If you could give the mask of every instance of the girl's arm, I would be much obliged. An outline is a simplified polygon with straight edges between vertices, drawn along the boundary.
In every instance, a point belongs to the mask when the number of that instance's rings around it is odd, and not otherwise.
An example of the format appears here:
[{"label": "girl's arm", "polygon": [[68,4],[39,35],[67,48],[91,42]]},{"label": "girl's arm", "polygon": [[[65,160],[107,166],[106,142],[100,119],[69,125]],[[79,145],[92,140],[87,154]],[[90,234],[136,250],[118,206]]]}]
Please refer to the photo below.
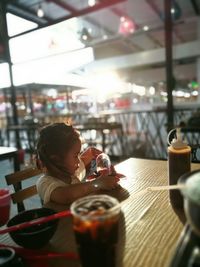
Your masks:
[{"label": "girl's arm", "polygon": [[81,197],[85,196],[89,194],[94,193],[100,190],[111,190],[118,186],[117,181],[118,183],[118,179],[114,176],[103,176],[101,175],[100,177],[90,182],[79,183],[75,184],[68,185],[65,187],[59,187],[54,190],[52,192],[50,197],[51,201],[61,204],[67,204],[72,202]]}]

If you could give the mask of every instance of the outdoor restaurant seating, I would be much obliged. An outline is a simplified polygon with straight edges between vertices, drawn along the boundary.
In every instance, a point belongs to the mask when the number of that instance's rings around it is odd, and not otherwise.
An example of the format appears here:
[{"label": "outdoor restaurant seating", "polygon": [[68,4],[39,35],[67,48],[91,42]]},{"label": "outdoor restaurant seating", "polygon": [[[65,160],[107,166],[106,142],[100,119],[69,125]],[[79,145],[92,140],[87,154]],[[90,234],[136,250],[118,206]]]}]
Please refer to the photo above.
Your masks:
[{"label": "outdoor restaurant seating", "polygon": [[100,149],[110,155],[116,155],[120,156],[124,155],[124,142],[123,144],[124,136],[123,131],[122,124],[117,122],[112,122],[90,121],[84,123],[80,125],[74,125],[75,128],[80,131],[84,139],[84,141],[87,145],[92,146],[99,146]]},{"label": "outdoor restaurant seating", "polygon": [[17,131],[19,135],[20,140],[19,141],[21,147],[25,149],[31,153],[34,151],[35,145],[37,139],[39,126],[36,124],[22,124],[20,125],[13,125],[7,126],[6,130],[7,144],[9,146],[14,143],[15,147],[16,146],[16,142],[15,138],[13,138],[14,133]]}]

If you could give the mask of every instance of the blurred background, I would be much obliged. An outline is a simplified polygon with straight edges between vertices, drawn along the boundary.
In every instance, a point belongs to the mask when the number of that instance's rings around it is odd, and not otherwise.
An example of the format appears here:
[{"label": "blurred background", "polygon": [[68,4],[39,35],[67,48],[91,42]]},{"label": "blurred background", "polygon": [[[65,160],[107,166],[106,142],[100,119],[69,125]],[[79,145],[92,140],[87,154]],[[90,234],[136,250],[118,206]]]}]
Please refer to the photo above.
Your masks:
[{"label": "blurred background", "polygon": [[[76,126],[82,133],[85,141],[84,146],[93,145],[97,146],[112,156],[120,159],[132,156],[146,158],[166,159],[167,135],[169,129],[179,126],[183,126],[183,134],[187,141],[193,148],[194,153],[193,160],[199,161],[200,94],[199,96],[200,77],[200,2],[196,0],[170,0],[168,5],[164,0],[7,0],[2,0],[1,5],[0,34],[0,110],[1,146],[13,146],[33,153],[39,127],[48,123],[59,121],[69,122]],[[170,59],[170,50],[172,55]]]}]

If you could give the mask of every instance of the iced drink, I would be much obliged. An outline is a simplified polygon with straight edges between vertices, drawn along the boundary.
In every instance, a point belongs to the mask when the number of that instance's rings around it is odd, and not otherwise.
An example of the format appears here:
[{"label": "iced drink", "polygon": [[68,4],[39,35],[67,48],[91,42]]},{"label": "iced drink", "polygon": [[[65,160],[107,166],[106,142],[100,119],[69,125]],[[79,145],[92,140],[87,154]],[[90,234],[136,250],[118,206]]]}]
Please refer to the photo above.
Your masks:
[{"label": "iced drink", "polygon": [[6,224],[9,219],[10,211],[10,204],[11,198],[9,189],[3,188],[4,189],[0,189],[0,226],[2,226]]},{"label": "iced drink", "polygon": [[71,209],[73,216],[73,226],[74,230],[79,253],[81,261],[83,267],[115,267],[115,251],[118,239],[118,224],[120,211],[120,207],[119,202],[115,198],[105,195],[97,195],[95,196],[90,196],[82,198],[76,201],[71,205]]}]

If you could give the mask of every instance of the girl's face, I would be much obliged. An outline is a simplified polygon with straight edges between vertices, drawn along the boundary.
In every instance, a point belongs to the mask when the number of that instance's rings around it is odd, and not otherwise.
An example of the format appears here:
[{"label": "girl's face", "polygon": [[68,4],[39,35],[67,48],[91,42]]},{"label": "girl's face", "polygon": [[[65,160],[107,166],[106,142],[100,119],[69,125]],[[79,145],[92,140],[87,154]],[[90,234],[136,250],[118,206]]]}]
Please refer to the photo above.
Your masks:
[{"label": "girl's face", "polygon": [[68,172],[72,175],[74,175],[75,171],[78,169],[79,165],[79,157],[81,149],[81,142],[80,140],[76,142],[66,154],[64,157],[63,162],[64,166],[67,168]]}]

